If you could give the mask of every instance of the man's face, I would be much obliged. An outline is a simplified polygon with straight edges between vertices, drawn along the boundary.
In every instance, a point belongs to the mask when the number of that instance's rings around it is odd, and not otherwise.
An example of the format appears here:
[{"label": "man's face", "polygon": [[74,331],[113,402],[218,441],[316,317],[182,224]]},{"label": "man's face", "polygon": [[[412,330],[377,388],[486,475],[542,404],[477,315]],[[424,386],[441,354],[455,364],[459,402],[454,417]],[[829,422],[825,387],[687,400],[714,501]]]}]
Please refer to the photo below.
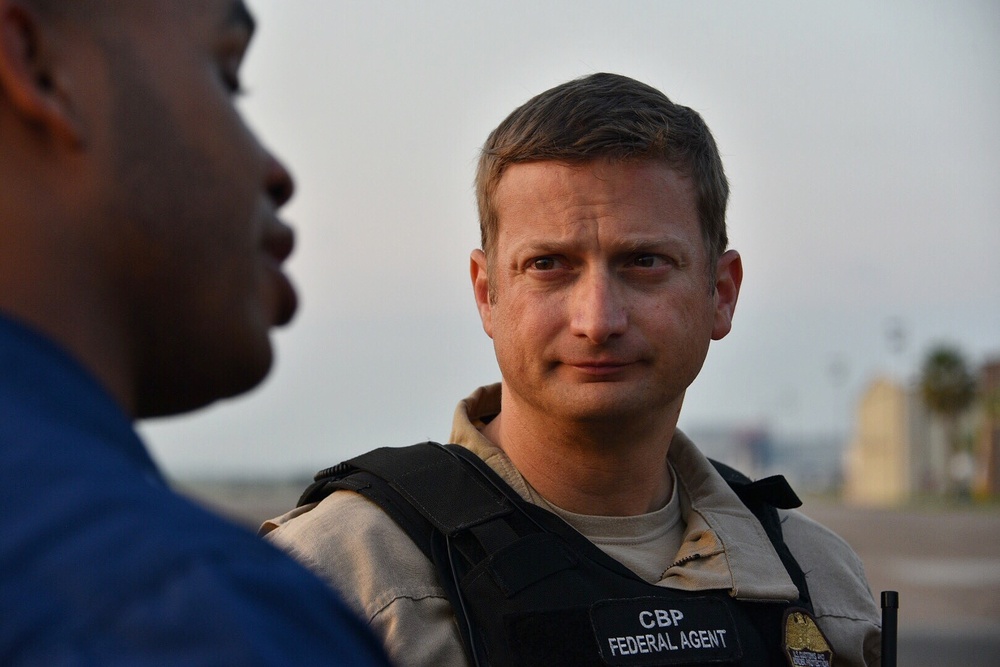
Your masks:
[{"label": "man's face", "polygon": [[254,28],[243,3],[235,0],[131,0],[115,4],[95,51],[103,73],[92,81],[96,100],[108,100],[93,117],[88,137],[104,157],[97,174],[106,182],[101,205],[112,229],[108,239],[109,263],[118,266],[120,285],[129,304],[136,370],[138,417],[188,410],[253,387],[266,375],[272,361],[269,327],[287,323],[296,309],[296,294],[279,266],[292,250],[292,231],[276,217],[277,209],[291,197],[293,185],[287,172],[246,127],[233,103],[239,87],[239,68]]},{"label": "man's face", "polygon": [[601,160],[581,165],[541,162],[517,164],[507,169],[495,194],[499,216],[497,244],[490,262],[480,250],[473,253],[473,283],[484,329],[492,337],[503,380],[504,411],[512,404],[552,420],[613,423],[624,418],[651,418],[679,411],[685,390],[701,369],[710,341],[728,334],[741,278],[739,256],[730,250],[711,271],[700,229],[693,186],[690,179],[657,162],[615,163]]}]

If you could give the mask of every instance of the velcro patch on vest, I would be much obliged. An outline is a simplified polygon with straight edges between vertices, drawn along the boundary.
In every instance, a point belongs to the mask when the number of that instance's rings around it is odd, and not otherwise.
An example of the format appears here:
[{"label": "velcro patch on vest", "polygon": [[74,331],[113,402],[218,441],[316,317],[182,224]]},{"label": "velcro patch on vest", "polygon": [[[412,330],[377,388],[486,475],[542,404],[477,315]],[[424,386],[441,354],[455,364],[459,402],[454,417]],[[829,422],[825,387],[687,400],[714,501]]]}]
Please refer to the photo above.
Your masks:
[{"label": "velcro patch on vest", "polygon": [[699,597],[676,600],[648,597],[622,600],[606,600],[595,603],[590,610],[591,621],[603,661],[609,665],[661,665],[729,662],[739,659],[742,655],[735,622],[725,603],[720,599],[709,597]]}]

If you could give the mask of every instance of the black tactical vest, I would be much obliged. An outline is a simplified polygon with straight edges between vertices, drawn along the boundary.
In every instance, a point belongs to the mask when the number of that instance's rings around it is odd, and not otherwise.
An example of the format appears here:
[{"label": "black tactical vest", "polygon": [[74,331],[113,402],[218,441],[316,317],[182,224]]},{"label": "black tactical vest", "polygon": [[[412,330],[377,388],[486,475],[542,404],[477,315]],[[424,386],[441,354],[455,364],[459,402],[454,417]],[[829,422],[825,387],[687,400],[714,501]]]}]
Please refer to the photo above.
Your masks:
[{"label": "black tactical vest", "polygon": [[379,505],[401,526],[434,564],[455,612],[471,665],[522,666],[690,665],[711,664],[767,666],[787,664],[782,644],[783,617],[790,607],[812,611],[803,573],[785,545],[775,507],[788,508],[801,504],[783,477],[773,477],[754,482],[728,467],[712,462],[761,523],[799,590],[799,599],[791,603],[737,601],[724,590],[688,592],[651,585],[606,554],[553,513],[525,501],[479,458],[461,446],[424,443],[409,447],[378,449],[318,473],[298,504],[315,503],[340,488],[357,491]]}]

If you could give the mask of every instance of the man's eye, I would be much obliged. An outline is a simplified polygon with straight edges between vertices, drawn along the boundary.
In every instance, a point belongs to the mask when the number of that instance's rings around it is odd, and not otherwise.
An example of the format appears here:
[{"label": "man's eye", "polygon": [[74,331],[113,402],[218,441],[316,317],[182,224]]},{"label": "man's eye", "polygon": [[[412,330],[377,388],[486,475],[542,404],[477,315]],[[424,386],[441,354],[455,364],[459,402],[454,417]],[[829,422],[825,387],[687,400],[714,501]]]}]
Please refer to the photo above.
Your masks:
[{"label": "man's eye", "polygon": [[556,268],[557,264],[555,259],[551,257],[542,257],[532,260],[530,267],[535,270],[542,271],[547,271]]},{"label": "man's eye", "polygon": [[632,265],[642,268],[654,268],[660,266],[662,266],[665,260],[661,256],[650,254],[636,255],[632,260]]},{"label": "man's eye", "polygon": [[240,96],[244,91],[240,76],[245,46],[243,42],[237,42],[225,48],[220,54],[217,60],[217,65],[220,78],[228,93],[232,96]]}]

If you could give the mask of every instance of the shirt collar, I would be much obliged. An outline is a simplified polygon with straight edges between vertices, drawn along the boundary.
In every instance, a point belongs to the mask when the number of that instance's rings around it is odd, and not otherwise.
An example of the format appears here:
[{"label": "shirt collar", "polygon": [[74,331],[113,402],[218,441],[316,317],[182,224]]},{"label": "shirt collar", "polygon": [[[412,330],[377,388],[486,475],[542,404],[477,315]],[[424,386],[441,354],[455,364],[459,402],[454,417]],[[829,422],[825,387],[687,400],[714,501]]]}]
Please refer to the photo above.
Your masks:
[{"label": "shirt collar", "polygon": [[28,326],[0,313],[0,402],[4,410],[18,410],[22,419],[30,414],[32,418],[62,423],[81,432],[92,434],[94,441],[104,443],[128,457],[147,477],[163,483],[160,473],[135,431],[130,418],[105,389],[76,359],[55,342]]}]

